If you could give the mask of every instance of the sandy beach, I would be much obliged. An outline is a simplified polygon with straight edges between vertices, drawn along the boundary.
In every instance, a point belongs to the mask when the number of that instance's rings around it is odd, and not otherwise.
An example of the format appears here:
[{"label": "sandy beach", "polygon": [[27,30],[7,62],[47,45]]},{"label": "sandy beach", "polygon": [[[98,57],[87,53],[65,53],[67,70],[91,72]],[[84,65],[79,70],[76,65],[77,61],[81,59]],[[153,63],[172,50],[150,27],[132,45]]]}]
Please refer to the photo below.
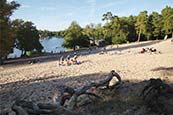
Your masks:
[{"label": "sandy beach", "polygon": [[[9,107],[11,103],[17,99],[24,99],[28,100],[37,101],[51,102],[54,95],[58,94],[57,90],[58,86],[66,84],[72,86],[76,86],[85,84],[91,81],[98,81],[105,78],[103,77],[112,70],[114,70],[119,73],[122,78],[122,80],[137,81],[147,80],[151,78],[160,78],[172,83],[173,81],[173,44],[169,38],[168,40],[155,42],[156,41],[151,41],[145,42],[120,45],[118,49],[116,45],[112,47],[108,46],[106,49],[108,50],[107,54],[101,54],[100,56],[98,52],[102,49],[95,49],[96,52],[87,55],[85,51],[81,52],[81,54],[78,59],[82,63],[78,65],[64,66],[57,66],[57,61],[53,61],[33,64],[13,65],[8,65],[0,66],[0,106],[3,108]],[[144,54],[139,53],[142,48],[146,48],[148,47],[152,47],[156,48],[160,52],[154,53],[142,53]]]}]

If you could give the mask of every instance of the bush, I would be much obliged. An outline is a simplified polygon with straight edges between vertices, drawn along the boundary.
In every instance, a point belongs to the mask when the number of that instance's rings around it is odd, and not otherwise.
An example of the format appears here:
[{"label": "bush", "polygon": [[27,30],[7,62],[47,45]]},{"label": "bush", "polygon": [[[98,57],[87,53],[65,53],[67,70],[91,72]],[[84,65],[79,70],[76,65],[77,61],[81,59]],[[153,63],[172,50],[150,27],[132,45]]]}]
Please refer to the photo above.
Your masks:
[{"label": "bush", "polygon": [[112,38],[112,43],[115,44],[120,44],[128,42],[127,41],[126,37],[124,36],[117,36]]}]

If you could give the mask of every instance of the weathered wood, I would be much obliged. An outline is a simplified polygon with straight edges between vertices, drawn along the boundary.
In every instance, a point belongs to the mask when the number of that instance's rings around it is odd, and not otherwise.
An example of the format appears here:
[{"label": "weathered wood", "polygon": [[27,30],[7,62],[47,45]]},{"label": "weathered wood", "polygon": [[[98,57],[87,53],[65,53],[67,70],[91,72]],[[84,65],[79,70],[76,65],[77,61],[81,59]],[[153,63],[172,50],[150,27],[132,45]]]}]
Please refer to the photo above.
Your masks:
[{"label": "weathered wood", "polygon": [[34,115],[47,114],[45,115],[49,114],[52,114],[54,112],[52,110],[40,109],[36,110],[25,108],[26,111],[30,114]]},{"label": "weathered wood", "polygon": [[110,87],[108,85],[110,81],[111,81],[113,77],[116,77],[118,80],[118,82],[121,82],[121,78],[118,73],[116,73],[113,69],[108,75],[106,79],[101,81],[98,83],[91,83],[80,88],[75,92],[77,95],[80,95],[84,93],[89,89],[93,87],[98,88],[99,87],[106,86]]},{"label": "weathered wood", "polygon": [[107,86],[109,89],[109,82],[113,79],[111,78],[116,77],[118,80],[118,82],[121,82],[121,78],[120,75],[113,70],[108,74],[108,75],[105,80],[103,80],[97,83],[91,83],[81,87],[77,89],[70,99],[69,102],[68,107],[67,108],[71,110],[72,110],[76,107],[77,103],[77,100],[78,96],[79,96],[86,93],[88,90],[94,87],[96,88],[104,86]]},{"label": "weathered wood", "polygon": [[[32,102],[26,101],[17,101],[13,104],[12,109],[12,110],[16,112],[17,115],[28,115],[33,114],[38,115],[42,114],[57,115],[85,115],[87,114],[81,113],[77,113],[73,111],[76,107],[77,105],[78,97],[81,95],[86,95],[95,97],[99,99],[101,99],[101,97],[93,93],[88,91],[88,90],[92,88],[96,88],[106,86],[109,88],[109,82],[113,79],[111,78],[115,77],[118,79],[118,83],[122,82],[121,81],[121,78],[118,73],[116,73],[113,69],[108,75],[105,80],[103,80],[97,83],[90,83],[84,86],[80,87],[77,89],[72,88],[68,86],[62,86],[59,88],[60,94],[60,105],[58,104],[43,103],[39,103],[37,104]],[[66,100],[69,100],[67,106],[67,108],[63,107],[64,104]]]},{"label": "weathered wood", "polygon": [[38,110],[40,108],[37,106],[38,105],[30,101],[18,100],[13,104],[17,104],[15,105],[20,106],[24,108],[30,108],[28,109]]},{"label": "weathered wood", "polygon": [[51,115],[85,115],[83,113],[79,113],[71,111],[63,107],[56,104],[44,103],[40,103],[37,105],[41,108],[39,109],[47,109],[52,110],[52,111]]},{"label": "weathered wood", "polygon": [[29,115],[26,110],[25,110],[20,106],[18,106],[15,104],[12,105],[12,109],[16,114],[17,115]]},{"label": "weathered wood", "polygon": [[85,92],[86,95],[96,97],[97,99],[101,99],[103,98],[93,93],[87,92]]}]

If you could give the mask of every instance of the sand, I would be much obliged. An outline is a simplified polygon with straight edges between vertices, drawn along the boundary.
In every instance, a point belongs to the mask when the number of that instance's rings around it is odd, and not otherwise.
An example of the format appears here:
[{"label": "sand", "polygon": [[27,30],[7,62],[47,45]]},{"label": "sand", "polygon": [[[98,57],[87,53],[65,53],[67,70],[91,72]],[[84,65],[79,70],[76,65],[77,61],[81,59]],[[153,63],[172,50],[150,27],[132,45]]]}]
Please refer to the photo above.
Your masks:
[{"label": "sand", "polygon": [[[147,80],[151,78],[160,78],[172,83],[173,81],[173,44],[170,39],[163,41],[151,41],[145,42],[120,45],[118,49],[117,46],[108,46],[106,49],[108,50],[107,54],[98,55],[100,53],[94,53],[86,55],[82,55],[78,58],[82,63],[78,65],[64,66],[57,66],[57,61],[53,61],[41,63],[32,64],[14,65],[10,65],[0,66],[0,105],[3,109],[10,106],[12,102],[18,99],[24,99],[28,100],[37,101],[51,102],[54,95],[58,95],[58,87],[61,85],[79,86],[87,83],[93,81],[98,81],[105,78],[103,77],[112,70],[114,70],[118,72],[122,78],[122,80],[137,81]],[[140,54],[141,48],[152,47],[156,48],[160,52],[154,53],[148,53]],[[96,52],[101,50],[102,49],[97,49]],[[81,54],[85,54],[84,50]]]}]

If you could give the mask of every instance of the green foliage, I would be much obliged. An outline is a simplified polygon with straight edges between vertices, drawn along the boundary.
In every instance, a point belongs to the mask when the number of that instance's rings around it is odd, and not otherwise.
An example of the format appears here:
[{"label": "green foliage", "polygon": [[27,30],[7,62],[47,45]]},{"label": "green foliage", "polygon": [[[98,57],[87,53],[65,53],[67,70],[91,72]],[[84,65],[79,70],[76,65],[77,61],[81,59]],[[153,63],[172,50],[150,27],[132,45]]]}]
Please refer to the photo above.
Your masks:
[{"label": "green foliage", "polygon": [[142,11],[144,12],[140,12],[140,13],[137,17],[135,27],[136,25],[136,31],[138,34],[138,41],[140,41],[140,37],[142,33],[144,36],[147,32],[148,26],[148,18],[147,11]]},{"label": "green foliage", "polygon": [[1,0],[0,3],[0,61],[1,59],[1,58],[5,56],[10,52],[12,47],[13,47],[15,39],[15,33],[14,29],[13,29],[11,24],[10,17],[12,15],[13,11],[19,7],[19,3],[18,5],[17,3],[13,1],[11,2],[7,2],[7,0]]},{"label": "green foliage", "polygon": [[163,35],[162,30],[163,25],[162,21],[162,17],[159,13],[155,12],[152,12],[152,14],[150,14],[149,19],[150,19],[151,27],[152,35],[153,39],[158,39],[162,37],[163,37],[162,33]]},{"label": "green foliage", "polygon": [[73,48],[74,51],[76,48],[76,46],[85,47],[89,45],[89,38],[85,35],[82,33],[82,28],[76,23],[78,22],[73,21],[67,31],[67,34],[65,35],[65,39],[63,44],[62,45],[67,48]]},{"label": "green foliage", "polygon": [[94,43],[98,40],[102,40],[105,39],[104,34],[104,29],[101,24],[98,24],[96,25],[92,23],[88,25],[86,25],[86,26],[83,30],[83,34],[87,36],[90,40],[91,42],[92,40],[92,44],[89,45],[97,45]]},{"label": "green foliage", "polygon": [[135,29],[136,17],[131,15],[132,16],[129,16],[126,20],[128,24],[128,32],[129,32],[127,37],[127,41],[132,42],[136,41],[137,40],[136,36],[137,36],[136,30]]},{"label": "green foliage", "polygon": [[127,39],[125,35],[120,35],[122,36],[117,36],[112,38],[112,43],[115,44],[120,44],[128,42],[127,41]]},{"label": "green foliage", "polygon": [[43,30],[39,30],[39,35],[40,39],[46,39],[50,38],[57,35],[55,34],[57,33],[53,32],[46,30],[41,31]]},{"label": "green foliage", "polygon": [[172,8],[168,6],[165,7],[167,8],[165,8],[161,11],[163,18],[163,30],[165,33],[166,34],[173,34],[173,8]]},{"label": "green foliage", "polygon": [[102,26],[100,25],[102,24],[98,24],[95,28],[95,33],[94,33],[96,41],[97,40],[99,40],[104,39],[104,35]]},{"label": "green foliage", "polygon": [[113,14],[110,12],[105,13],[107,14],[103,14],[103,18],[102,19],[103,21],[106,20],[108,24],[108,21],[112,21],[113,19]]},{"label": "green foliage", "polygon": [[[101,24],[96,25],[92,23],[88,25],[84,28],[83,29],[82,33],[88,37],[91,42],[92,40],[92,44],[95,44],[96,39],[97,40],[104,40],[108,44],[113,44],[129,42],[139,41],[144,40],[148,40],[163,39],[165,35],[169,35],[172,33],[173,35],[173,8],[166,6],[167,7],[163,9],[161,14],[160,14],[156,12],[152,12],[149,16],[146,10],[139,13],[139,15],[135,16],[123,17],[119,17],[115,15],[114,15],[110,12],[103,14],[103,16],[102,20],[106,22],[104,26],[101,26]],[[63,31],[59,31],[58,34],[62,36],[68,35],[67,38],[66,38],[69,43],[68,33],[68,29]],[[64,45],[67,44],[68,43],[64,43]]]},{"label": "green foliage", "polygon": [[[125,43],[127,40],[127,38],[132,37],[130,38],[135,37],[135,34],[132,34],[135,32],[133,20],[132,15],[131,18],[130,22],[128,17],[123,17],[119,18],[118,16],[114,16],[112,21],[111,22],[106,24],[105,26],[106,36],[107,39],[106,40],[110,40],[111,38],[111,42],[109,41],[109,43],[118,44]],[[132,39],[131,41],[133,41]]]},{"label": "green foliage", "polygon": [[57,37],[61,37],[64,38],[65,36],[67,31],[65,30],[61,31],[55,32],[55,36]]},{"label": "green foliage", "polygon": [[[169,35],[169,38],[172,32],[173,34],[173,8],[166,6],[167,7],[163,9],[161,14],[154,12],[148,15],[147,11],[143,11],[138,14],[140,15],[135,16],[123,17],[119,17],[115,15],[114,15],[110,12],[103,14],[103,16],[102,20],[106,22],[104,26],[101,26],[101,24],[96,25],[92,23],[88,25],[84,28],[83,29],[82,33],[87,36],[88,36],[89,40],[92,41],[92,45],[93,43],[94,45],[96,40],[104,40],[108,44],[124,43],[128,41],[129,42],[139,41],[144,40],[148,40],[163,39],[165,35]],[[59,35],[65,36],[68,32],[68,30],[64,30],[66,31],[59,31]]]},{"label": "green foliage", "polygon": [[92,23],[88,24],[90,25],[86,25],[86,26],[83,30],[83,34],[84,34],[89,37],[90,40],[94,41],[96,38],[96,29],[94,24]]},{"label": "green foliage", "polygon": [[13,21],[13,25],[16,30],[17,34],[16,38],[17,44],[16,44],[17,46],[16,47],[21,50],[23,51],[23,55],[27,54],[26,53],[26,51],[33,51],[34,49],[39,52],[41,52],[41,51],[43,48],[39,41],[39,32],[36,28],[32,22],[27,22],[29,21],[23,22],[25,21],[17,19]]}]

